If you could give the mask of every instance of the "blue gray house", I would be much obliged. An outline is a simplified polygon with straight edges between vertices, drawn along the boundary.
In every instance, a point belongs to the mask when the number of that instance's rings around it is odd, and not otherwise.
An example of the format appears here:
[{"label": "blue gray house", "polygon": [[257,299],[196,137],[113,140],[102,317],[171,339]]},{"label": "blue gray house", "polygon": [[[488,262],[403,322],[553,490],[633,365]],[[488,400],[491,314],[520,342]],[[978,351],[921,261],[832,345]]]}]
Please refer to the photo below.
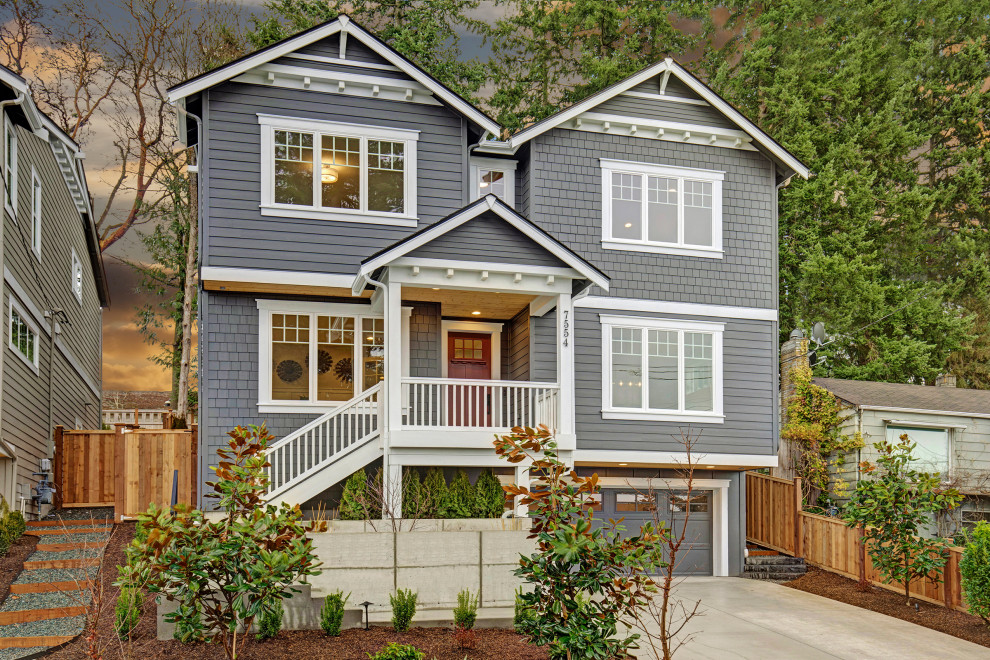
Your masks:
[{"label": "blue gray house", "polygon": [[[723,576],[741,573],[745,532],[743,470],[777,465],[777,189],[806,167],[679,64],[668,59],[513,135],[344,15],[172,88],[190,143],[199,141],[201,201],[200,407],[203,479],[230,427],[265,420],[279,439],[271,448],[272,498],[305,505],[323,497],[358,468],[380,465],[390,509],[400,511],[402,475],[409,468],[495,468],[505,480],[526,481],[494,456],[491,437],[516,425],[547,424],[556,430],[562,457],[581,471],[598,472],[605,487],[596,509],[634,524],[659,510],[675,517],[689,506],[695,531],[687,571]],[[676,471],[687,460],[680,433],[697,434],[698,492],[686,503]],[[637,493],[651,484],[663,489],[655,498]]]}]

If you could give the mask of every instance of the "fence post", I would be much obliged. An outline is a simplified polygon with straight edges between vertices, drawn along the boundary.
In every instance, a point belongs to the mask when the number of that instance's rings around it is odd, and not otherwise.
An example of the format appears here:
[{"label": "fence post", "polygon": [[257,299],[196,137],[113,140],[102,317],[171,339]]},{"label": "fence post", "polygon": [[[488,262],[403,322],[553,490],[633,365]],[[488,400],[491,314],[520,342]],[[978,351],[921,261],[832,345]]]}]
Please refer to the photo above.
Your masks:
[{"label": "fence post", "polygon": [[114,450],[114,497],[115,521],[120,523],[125,512],[124,510],[126,498],[125,493],[126,483],[124,466],[125,464],[124,425],[118,424],[115,427]]},{"label": "fence post", "polygon": [[956,572],[954,564],[954,553],[950,551],[948,559],[943,569],[943,588],[945,605],[949,610],[953,610],[953,578]]},{"label": "fence post", "polygon": [[55,508],[58,509],[62,507],[63,499],[62,493],[64,485],[62,463],[64,439],[63,438],[63,426],[57,425],[54,430],[54,451],[53,464],[55,490],[53,503]]},{"label": "fence post", "polygon": [[198,424],[191,424],[191,433],[190,463],[191,497],[190,503],[192,508],[198,508],[198,480],[199,476],[198,469]]},{"label": "fence post", "polygon": [[869,585],[866,574],[866,557],[865,534],[865,529],[862,527],[858,527],[858,552],[859,584],[860,588],[864,589]]},{"label": "fence post", "polygon": [[802,481],[801,477],[795,477],[793,482],[794,488],[794,523],[795,545],[794,556],[799,558],[804,556],[803,547],[803,523],[802,512],[803,508],[802,485]]}]

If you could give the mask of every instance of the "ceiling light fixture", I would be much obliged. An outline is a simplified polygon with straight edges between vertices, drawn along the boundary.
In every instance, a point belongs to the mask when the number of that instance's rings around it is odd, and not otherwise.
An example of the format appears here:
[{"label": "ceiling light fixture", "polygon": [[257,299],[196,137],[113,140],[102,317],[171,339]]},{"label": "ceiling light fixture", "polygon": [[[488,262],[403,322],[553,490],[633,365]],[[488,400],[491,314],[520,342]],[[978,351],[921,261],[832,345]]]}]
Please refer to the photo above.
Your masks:
[{"label": "ceiling light fixture", "polygon": [[481,315],[481,311],[479,311],[475,310],[477,311],[472,311],[471,314],[477,316],[477,315]]},{"label": "ceiling light fixture", "polygon": [[717,466],[711,465],[705,467],[708,469],[713,469]]},{"label": "ceiling light fixture", "polygon": [[624,226],[626,228],[630,228],[632,227],[632,223],[630,222],[626,222]]},{"label": "ceiling light fixture", "polygon": [[323,164],[321,170],[321,182],[327,184],[337,183],[339,176],[336,169],[326,164]]},{"label": "ceiling light fixture", "polygon": [[618,463],[619,466],[625,466],[629,464],[626,463]]},{"label": "ceiling light fixture", "polygon": [[437,291],[441,290],[440,289],[439,287],[433,287],[432,290]]}]

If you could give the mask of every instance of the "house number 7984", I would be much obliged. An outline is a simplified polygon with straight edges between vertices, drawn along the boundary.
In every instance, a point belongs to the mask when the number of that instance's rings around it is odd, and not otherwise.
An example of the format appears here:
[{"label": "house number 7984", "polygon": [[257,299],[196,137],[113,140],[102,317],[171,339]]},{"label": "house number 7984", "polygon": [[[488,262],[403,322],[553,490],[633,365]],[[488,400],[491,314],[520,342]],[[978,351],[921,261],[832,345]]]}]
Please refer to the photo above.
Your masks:
[{"label": "house number 7984", "polygon": [[564,310],[562,320],[562,347],[569,347],[569,329],[570,325],[569,318],[569,310]]}]

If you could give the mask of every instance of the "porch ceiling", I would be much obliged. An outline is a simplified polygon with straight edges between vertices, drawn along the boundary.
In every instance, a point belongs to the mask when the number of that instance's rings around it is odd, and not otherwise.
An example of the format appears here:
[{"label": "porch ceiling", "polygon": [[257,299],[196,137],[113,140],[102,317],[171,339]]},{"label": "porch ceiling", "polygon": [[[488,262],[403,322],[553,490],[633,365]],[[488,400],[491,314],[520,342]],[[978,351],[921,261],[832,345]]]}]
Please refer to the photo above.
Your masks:
[{"label": "porch ceiling", "polygon": [[[439,289],[412,287],[407,286],[402,289],[402,300],[432,302],[439,302],[441,306],[441,315],[445,317],[454,317],[483,320],[509,320],[531,303],[537,296],[525,294],[470,291],[450,289]],[[481,314],[472,314],[476,311]]]}]

